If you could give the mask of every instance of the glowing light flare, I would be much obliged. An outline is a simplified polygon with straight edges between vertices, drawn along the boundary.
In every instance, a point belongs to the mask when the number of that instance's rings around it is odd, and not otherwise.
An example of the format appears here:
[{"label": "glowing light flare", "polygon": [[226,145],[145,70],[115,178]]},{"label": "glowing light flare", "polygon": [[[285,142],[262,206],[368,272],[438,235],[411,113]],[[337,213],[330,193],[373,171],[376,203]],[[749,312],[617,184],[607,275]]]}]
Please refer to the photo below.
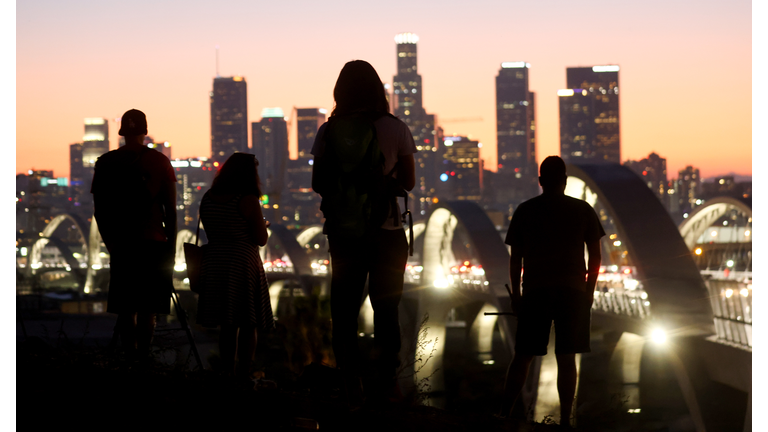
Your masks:
[{"label": "glowing light flare", "polygon": [[656,343],[658,344],[662,344],[666,342],[667,340],[667,335],[666,333],[663,329],[657,328],[651,332],[651,340]]},{"label": "glowing light flare", "polygon": [[593,66],[592,68],[593,72],[618,72],[621,68],[617,65],[599,65],[597,66]]},{"label": "glowing light flare", "polygon": [[703,251],[702,250],[701,248],[696,248],[695,250],[695,254],[697,255],[701,255]]},{"label": "glowing light flare", "polygon": [[561,89],[557,91],[557,95],[563,97],[569,97],[574,95],[574,90],[570,89]]},{"label": "glowing light flare", "polygon": [[725,292],[725,297],[727,298],[731,298],[733,294],[733,290],[731,289],[727,289]]},{"label": "glowing light flare", "polygon": [[740,293],[743,297],[748,297],[750,291],[745,288],[741,290]]},{"label": "glowing light flare", "polygon": [[449,284],[448,280],[444,279],[438,279],[433,282],[433,286],[436,288],[440,289],[444,289],[448,288]]}]

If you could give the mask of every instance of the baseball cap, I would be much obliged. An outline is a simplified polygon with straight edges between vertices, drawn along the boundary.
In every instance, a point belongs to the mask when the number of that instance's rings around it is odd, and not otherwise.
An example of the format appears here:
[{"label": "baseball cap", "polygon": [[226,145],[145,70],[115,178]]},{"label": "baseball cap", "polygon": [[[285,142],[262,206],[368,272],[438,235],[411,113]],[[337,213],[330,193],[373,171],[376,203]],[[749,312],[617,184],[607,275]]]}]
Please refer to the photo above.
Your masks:
[{"label": "baseball cap", "polygon": [[124,113],[121,119],[121,126],[118,132],[119,136],[126,136],[147,135],[147,123],[145,115],[141,110],[131,109]]}]

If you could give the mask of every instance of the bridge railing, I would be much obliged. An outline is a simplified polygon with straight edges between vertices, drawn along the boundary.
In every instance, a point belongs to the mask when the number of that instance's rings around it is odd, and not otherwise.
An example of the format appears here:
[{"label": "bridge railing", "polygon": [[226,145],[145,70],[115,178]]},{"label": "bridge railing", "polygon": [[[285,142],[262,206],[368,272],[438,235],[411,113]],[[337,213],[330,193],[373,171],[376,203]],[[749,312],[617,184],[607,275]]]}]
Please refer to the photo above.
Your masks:
[{"label": "bridge railing", "polygon": [[601,312],[610,313],[642,319],[644,319],[650,316],[650,303],[647,294],[644,290],[638,288],[630,290],[621,288],[613,283],[605,281],[598,281],[598,285],[594,294],[595,298],[592,306],[592,310]]},{"label": "bridge railing", "polygon": [[752,349],[752,317],[753,313],[752,300],[752,283],[737,283],[727,280],[708,280],[706,284],[708,288],[714,316],[715,328],[718,340]]}]

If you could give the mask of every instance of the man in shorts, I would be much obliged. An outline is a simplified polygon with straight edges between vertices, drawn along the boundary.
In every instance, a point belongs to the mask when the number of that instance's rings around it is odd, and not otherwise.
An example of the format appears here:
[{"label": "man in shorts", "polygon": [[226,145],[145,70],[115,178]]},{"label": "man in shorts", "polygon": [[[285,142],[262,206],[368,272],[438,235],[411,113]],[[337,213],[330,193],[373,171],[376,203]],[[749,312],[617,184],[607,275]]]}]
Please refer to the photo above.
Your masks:
[{"label": "man in shorts", "polygon": [[[605,233],[593,208],[587,202],[564,195],[567,177],[565,162],[557,156],[549,156],[541,163],[539,181],[543,190],[542,194],[521,204],[514,213],[505,241],[511,247],[510,268],[513,313],[518,317],[514,357],[508,369],[502,406],[502,415],[509,414],[526,380],[530,364],[535,356],[546,355],[551,325],[555,325],[555,352],[558,368],[557,386],[560,400],[561,425],[569,425],[575,393],[577,376],[575,354],[590,352],[590,313],[601,260],[600,239]],[[588,250],[588,263],[585,269],[584,245]],[[522,280],[524,290],[521,295],[521,272],[524,268]]]},{"label": "man in shorts", "polygon": [[125,146],[102,155],[96,162],[91,192],[94,196],[94,215],[102,238],[110,254],[110,276],[107,311],[118,315],[117,328],[125,354],[130,359],[142,359],[148,356],[158,313],[169,314],[176,238],[176,176],[168,158],[159,152],[146,147],[143,143],[147,133],[146,115],[139,110],[131,109],[122,116],[119,134],[125,137]]}]

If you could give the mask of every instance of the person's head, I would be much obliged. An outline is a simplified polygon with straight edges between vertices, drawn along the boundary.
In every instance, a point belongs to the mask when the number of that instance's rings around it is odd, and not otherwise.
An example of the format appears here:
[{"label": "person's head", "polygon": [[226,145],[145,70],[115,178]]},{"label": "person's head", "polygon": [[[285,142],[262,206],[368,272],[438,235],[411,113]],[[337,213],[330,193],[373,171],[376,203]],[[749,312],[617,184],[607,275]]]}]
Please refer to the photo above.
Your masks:
[{"label": "person's head", "polygon": [[259,197],[262,195],[261,190],[261,185],[258,173],[257,167],[259,163],[254,154],[246,153],[234,153],[225,162],[219,170],[213,182],[211,189],[219,194],[253,194]]},{"label": "person's head", "polygon": [[540,171],[539,182],[544,190],[558,191],[562,192],[565,188],[567,179],[566,166],[564,160],[557,156],[549,156],[540,164]]},{"label": "person's head", "polygon": [[389,106],[383,84],[374,68],[368,62],[361,60],[354,60],[345,64],[340,73],[333,91],[335,106],[330,116],[342,115],[358,111],[367,111],[389,113]]},{"label": "person's head", "polygon": [[120,128],[118,132],[119,135],[125,137],[126,145],[131,144],[143,144],[144,139],[147,134],[147,122],[145,114],[141,111],[136,109],[130,109],[124,113],[121,119]]}]

